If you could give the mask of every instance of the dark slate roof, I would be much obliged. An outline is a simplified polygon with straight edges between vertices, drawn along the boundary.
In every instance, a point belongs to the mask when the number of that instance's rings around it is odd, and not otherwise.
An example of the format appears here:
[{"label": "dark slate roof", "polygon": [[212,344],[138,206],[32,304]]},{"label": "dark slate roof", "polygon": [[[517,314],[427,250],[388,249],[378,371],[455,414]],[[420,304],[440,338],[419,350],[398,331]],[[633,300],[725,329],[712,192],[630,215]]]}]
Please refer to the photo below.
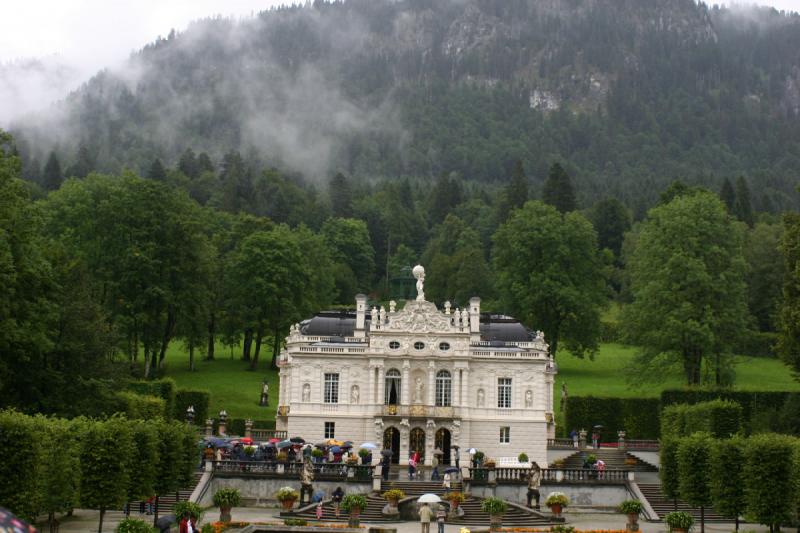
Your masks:
[{"label": "dark slate roof", "polygon": [[[323,311],[312,318],[304,321],[300,324],[301,331],[304,335],[333,337],[351,337],[354,333],[356,315],[355,311],[344,310],[340,311]],[[502,342],[522,342],[531,340],[532,336],[519,321],[509,316],[482,314],[480,326],[482,340]],[[370,315],[368,312],[365,317],[367,326],[369,330]]]}]

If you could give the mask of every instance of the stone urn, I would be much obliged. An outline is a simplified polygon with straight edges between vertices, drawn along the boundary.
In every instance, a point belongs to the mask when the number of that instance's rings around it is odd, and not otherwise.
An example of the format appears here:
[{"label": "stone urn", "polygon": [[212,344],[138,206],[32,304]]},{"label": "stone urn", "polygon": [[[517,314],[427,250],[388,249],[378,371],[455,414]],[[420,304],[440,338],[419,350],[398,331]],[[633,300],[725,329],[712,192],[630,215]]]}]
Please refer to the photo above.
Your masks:
[{"label": "stone urn", "polygon": [[554,517],[560,517],[562,512],[562,504],[554,504],[550,506],[551,511]]},{"label": "stone urn", "polygon": [[[627,513],[627,519],[626,530],[630,532],[635,532],[640,530],[638,521],[639,515],[638,513]],[[677,531],[676,529],[672,531]]]},{"label": "stone urn", "polygon": [[294,499],[284,499],[280,502],[283,509],[283,510],[288,511],[292,510],[296,500]]},{"label": "stone urn", "polygon": [[502,519],[503,515],[490,515],[490,531],[499,531],[502,527]]}]

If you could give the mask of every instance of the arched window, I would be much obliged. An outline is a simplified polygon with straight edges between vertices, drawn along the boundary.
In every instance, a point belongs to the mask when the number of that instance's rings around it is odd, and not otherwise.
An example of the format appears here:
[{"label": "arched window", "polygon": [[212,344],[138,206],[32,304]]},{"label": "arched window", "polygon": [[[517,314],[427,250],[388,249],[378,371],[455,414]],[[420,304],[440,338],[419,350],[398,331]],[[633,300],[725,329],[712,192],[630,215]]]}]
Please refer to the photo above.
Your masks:
[{"label": "arched window", "polygon": [[400,398],[401,374],[399,370],[395,369],[390,369],[386,372],[385,379],[385,394],[384,403],[387,405],[398,405]]},{"label": "arched window", "polygon": [[452,402],[452,378],[450,372],[446,370],[440,370],[436,375],[436,380],[435,387],[436,385],[435,396],[436,406],[443,406],[441,407],[451,406]]}]

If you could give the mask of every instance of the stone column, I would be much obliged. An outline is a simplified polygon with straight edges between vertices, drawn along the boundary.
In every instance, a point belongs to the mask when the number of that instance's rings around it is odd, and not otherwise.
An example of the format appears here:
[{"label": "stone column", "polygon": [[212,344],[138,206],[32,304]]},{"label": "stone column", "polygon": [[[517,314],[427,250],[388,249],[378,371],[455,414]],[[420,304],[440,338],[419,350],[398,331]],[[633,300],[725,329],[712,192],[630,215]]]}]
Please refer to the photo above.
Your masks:
[{"label": "stone column", "polygon": [[435,406],[435,364],[433,361],[429,361],[428,368],[428,383],[427,400],[426,404],[429,406]]},{"label": "stone column", "polygon": [[410,371],[410,364],[407,360],[403,362],[402,375],[402,382],[401,387],[402,391],[400,404],[406,406],[410,405],[409,391]]},{"label": "stone column", "polygon": [[226,428],[227,414],[224,409],[219,412],[219,420],[218,431],[219,435],[224,437],[226,434]]},{"label": "stone column", "polygon": [[375,383],[374,385],[376,369],[374,365],[368,365],[368,380],[367,390],[365,395],[364,402],[367,405],[371,405],[377,403],[374,399],[375,393],[374,395]]},{"label": "stone column", "polygon": [[252,437],[252,432],[253,420],[248,418],[246,419],[245,420],[245,437],[250,438]]},{"label": "stone column", "polygon": [[208,438],[209,437],[213,435],[213,419],[210,419],[210,418],[205,420],[205,434]]},{"label": "stone column", "polygon": [[469,375],[470,371],[469,368],[463,368],[463,377],[461,385],[461,407],[465,408],[469,407],[471,403],[469,393],[469,384],[470,380]]},{"label": "stone column", "polygon": [[376,393],[375,403],[378,405],[383,405],[385,400],[384,396],[385,380],[385,368],[382,366],[378,366],[378,381],[375,385],[375,395]]}]

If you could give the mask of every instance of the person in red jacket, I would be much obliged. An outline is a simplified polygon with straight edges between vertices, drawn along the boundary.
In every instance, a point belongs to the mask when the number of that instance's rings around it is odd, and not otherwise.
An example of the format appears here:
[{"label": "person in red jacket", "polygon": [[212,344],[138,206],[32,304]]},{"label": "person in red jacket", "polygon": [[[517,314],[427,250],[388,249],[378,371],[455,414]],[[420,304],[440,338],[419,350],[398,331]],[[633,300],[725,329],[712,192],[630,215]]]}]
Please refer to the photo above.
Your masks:
[{"label": "person in red jacket", "polygon": [[197,529],[195,523],[195,521],[188,511],[184,513],[179,526],[179,533],[197,533]]}]

